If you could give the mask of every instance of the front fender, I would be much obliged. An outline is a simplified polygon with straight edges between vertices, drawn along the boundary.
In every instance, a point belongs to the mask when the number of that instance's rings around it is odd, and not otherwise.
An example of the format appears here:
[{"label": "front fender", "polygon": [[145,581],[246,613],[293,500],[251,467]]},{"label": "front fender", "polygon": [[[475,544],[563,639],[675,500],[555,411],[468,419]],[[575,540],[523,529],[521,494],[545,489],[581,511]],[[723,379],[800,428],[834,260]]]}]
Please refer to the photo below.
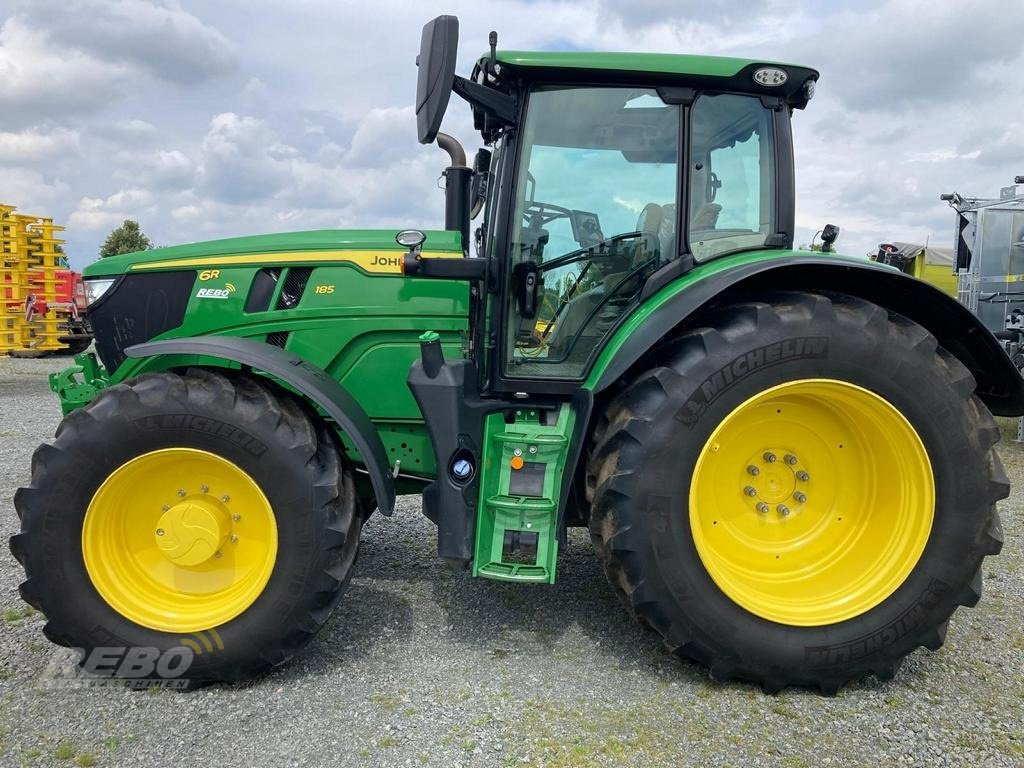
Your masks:
[{"label": "front fender", "polygon": [[996,416],[1018,416],[1024,414],[1024,379],[1011,362],[1002,345],[966,307],[933,286],[897,270],[867,260],[836,256],[813,256],[801,253],[727,258],[696,268],[663,288],[623,322],[601,354],[585,385],[597,394],[621,380],[662,339],[699,314],[705,308],[761,292],[775,290],[817,290],[843,293],[868,300],[914,321],[931,332],[945,349],[954,355],[971,371],[977,382],[976,394]]},{"label": "front fender", "polygon": [[395,505],[396,492],[393,479],[390,474],[387,453],[370,418],[359,404],[340,384],[321,369],[278,347],[246,338],[218,336],[203,336],[162,340],[135,345],[124,350],[129,359],[168,355],[200,355],[223,359],[265,372],[294,388],[327,413],[352,442],[361,455],[370,478],[378,508],[383,515],[392,515]]}]

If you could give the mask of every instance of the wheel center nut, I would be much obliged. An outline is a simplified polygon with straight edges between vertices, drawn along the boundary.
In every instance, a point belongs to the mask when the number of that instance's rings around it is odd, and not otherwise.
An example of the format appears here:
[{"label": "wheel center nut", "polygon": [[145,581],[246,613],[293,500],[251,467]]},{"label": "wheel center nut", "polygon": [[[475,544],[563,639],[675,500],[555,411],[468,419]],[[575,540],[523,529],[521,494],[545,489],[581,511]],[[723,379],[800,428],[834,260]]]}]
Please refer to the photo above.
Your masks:
[{"label": "wheel center nut", "polygon": [[179,566],[196,566],[214,557],[229,534],[230,524],[226,513],[212,504],[197,500],[178,502],[160,517],[155,533],[156,544],[161,553],[169,560]]}]

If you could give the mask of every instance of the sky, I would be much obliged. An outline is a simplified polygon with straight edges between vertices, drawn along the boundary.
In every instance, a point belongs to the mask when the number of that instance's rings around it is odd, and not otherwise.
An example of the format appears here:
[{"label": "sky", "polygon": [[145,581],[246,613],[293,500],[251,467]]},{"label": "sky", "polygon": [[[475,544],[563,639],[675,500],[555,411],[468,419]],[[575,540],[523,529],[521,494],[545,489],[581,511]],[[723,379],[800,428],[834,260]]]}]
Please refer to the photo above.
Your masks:
[{"label": "sky", "polygon": [[[486,49],[488,31],[498,30],[500,48],[546,50],[636,50],[739,56],[804,64],[822,72],[810,107],[794,116],[797,186],[797,243],[806,243],[826,222],[841,226],[838,251],[861,256],[885,240],[952,245],[954,215],[938,198],[943,191],[990,198],[1024,171],[1024,5],[1009,0],[848,2],[817,0],[515,0],[427,2],[319,0],[0,0],[0,200],[66,225],[67,251],[76,268],[91,262],[108,232],[127,218],[136,219],[155,244],[167,245],[226,236],[318,228],[442,226],[444,198],[437,181],[447,156],[435,147],[417,144],[413,108],[416,56],[422,24],[441,12],[460,16],[459,73],[468,75],[474,59]],[[470,151],[481,145],[465,105],[454,96],[442,129],[459,137]]]}]

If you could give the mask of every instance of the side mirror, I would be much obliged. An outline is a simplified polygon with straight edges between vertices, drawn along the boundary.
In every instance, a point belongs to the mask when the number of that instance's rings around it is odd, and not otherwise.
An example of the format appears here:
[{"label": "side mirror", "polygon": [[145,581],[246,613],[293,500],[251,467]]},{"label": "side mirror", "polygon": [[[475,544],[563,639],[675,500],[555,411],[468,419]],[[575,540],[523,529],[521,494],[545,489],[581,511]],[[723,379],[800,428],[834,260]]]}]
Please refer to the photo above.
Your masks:
[{"label": "side mirror", "polygon": [[434,141],[440,128],[450,97],[455,75],[458,34],[458,19],[454,16],[442,15],[429,22],[423,27],[420,51],[417,61],[418,69],[416,107],[418,137],[419,143],[428,144]]},{"label": "side mirror", "polygon": [[832,252],[832,246],[840,234],[840,229],[838,226],[831,224],[826,224],[821,233],[822,245],[822,252]]}]

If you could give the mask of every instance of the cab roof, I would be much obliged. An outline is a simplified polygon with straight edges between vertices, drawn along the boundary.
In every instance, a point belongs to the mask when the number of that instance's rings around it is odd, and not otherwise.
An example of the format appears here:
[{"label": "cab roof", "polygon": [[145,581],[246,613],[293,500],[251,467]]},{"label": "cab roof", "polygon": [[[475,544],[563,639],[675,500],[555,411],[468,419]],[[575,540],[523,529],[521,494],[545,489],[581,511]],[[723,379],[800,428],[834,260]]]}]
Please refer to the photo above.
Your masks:
[{"label": "cab roof", "polygon": [[[780,96],[793,107],[803,108],[809,98],[807,83],[819,79],[818,71],[807,67],[764,60],[713,56],[661,53],[565,51],[520,51],[502,50],[496,52],[496,63],[529,80],[584,79],[613,82],[627,80],[650,79],[661,83],[705,89],[714,89]],[[781,83],[766,84],[755,80],[754,74],[763,70],[781,70],[786,76]],[[485,54],[480,63],[488,59]]]},{"label": "cab roof", "polygon": [[732,77],[749,67],[775,66],[786,70],[807,68],[770,61],[727,57],[682,54],[622,52],[557,51],[497,51],[497,62],[517,67],[562,68],[574,69],[626,71],[678,75],[721,77]]}]

